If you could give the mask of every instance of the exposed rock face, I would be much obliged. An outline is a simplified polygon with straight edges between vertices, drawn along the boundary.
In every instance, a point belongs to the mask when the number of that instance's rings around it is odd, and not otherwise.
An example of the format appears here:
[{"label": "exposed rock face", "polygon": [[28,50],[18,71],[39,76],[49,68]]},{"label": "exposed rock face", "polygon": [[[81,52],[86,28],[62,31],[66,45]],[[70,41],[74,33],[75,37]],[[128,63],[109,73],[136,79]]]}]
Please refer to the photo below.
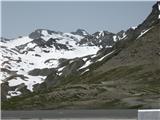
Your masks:
[{"label": "exposed rock face", "polygon": [[20,94],[27,95],[31,93],[31,91],[27,89],[27,86],[23,83],[14,87],[16,88],[16,89],[22,93]]},{"label": "exposed rock face", "polygon": [[10,86],[9,88],[8,82],[4,82],[6,83],[2,83],[1,86],[1,100],[3,101],[7,99],[6,97],[8,93]]},{"label": "exposed rock face", "polygon": [[107,31],[100,31],[102,32],[97,32],[91,35],[88,35],[79,42],[80,45],[86,44],[90,46],[95,46],[93,45],[98,46],[103,48],[107,46],[111,46],[115,43],[113,39],[113,36],[116,35]]},{"label": "exposed rock face", "polygon": [[76,35],[85,36],[89,35],[89,34],[86,30],[82,29],[77,29],[76,32],[71,32],[71,33]]},{"label": "exposed rock face", "polygon": [[36,76],[46,76],[50,74],[54,71],[56,70],[54,68],[48,69],[50,68],[45,68],[43,69],[36,69],[29,71],[29,75]]},{"label": "exposed rock face", "polygon": [[41,36],[41,31],[40,30],[36,30],[36,31],[31,33],[29,36],[29,37],[33,39],[37,39],[41,37],[42,35]]},{"label": "exposed rock face", "polygon": [[42,33],[44,30],[49,34],[53,34],[51,33],[55,34],[53,33],[59,33],[54,31],[43,29],[38,29],[36,30],[30,34],[29,35],[30,38],[34,39],[38,39],[42,37],[43,36],[45,35]]},{"label": "exposed rock face", "polygon": [[160,19],[158,19],[160,12],[158,5],[160,4],[159,0],[154,6],[153,4],[152,11],[149,15],[144,21],[143,23],[138,26],[139,32],[141,29],[141,31],[145,29],[147,29],[155,25],[159,24],[160,20]]},{"label": "exposed rock face", "polygon": [[40,46],[44,47],[46,42],[44,39],[40,38],[37,38],[32,41],[32,42],[38,44],[36,45]]},{"label": "exposed rock face", "polygon": [[57,72],[53,72],[46,77],[48,78],[46,78],[44,83],[46,84],[47,88],[51,87],[57,84],[58,81],[59,83],[59,76],[55,73]]},{"label": "exposed rock face", "polygon": [[62,75],[66,76],[71,75],[77,74],[78,72],[78,68],[79,68],[85,64],[85,63],[82,59],[78,58],[76,59],[72,62],[66,66],[65,67],[62,71]]}]

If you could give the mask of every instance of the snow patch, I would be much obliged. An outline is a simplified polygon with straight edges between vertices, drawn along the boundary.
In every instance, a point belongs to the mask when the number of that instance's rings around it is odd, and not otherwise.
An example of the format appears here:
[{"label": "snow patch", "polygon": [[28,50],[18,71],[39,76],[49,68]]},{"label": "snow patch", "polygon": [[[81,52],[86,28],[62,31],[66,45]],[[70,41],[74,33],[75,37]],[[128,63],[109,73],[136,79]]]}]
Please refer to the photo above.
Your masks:
[{"label": "snow patch", "polygon": [[132,27],[130,27],[134,30],[138,27],[136,26]]},{"label": "snow patch", "polygon": [[28,90],[33,91],[33,85],[35,85],[35,84],[44,82],[44,78],[45,80],[46,76],[38,76],[24,75],[29,78],[25,79],[27,80],[22,80],[22,79],[18,77],[14,79],[8,81],[9,83],[9,85],[10,87],[19,85],[23,83],[26,85]]},{"label": "snow patch", "polygon": [[100,31],[99,36],[104,36],[104,31]]},{"label": "snow patch", "polygon": [[148,32],[151,28],[150,28],[146,30],[143,30],[139,36],[138,35],[137,40],[139,38]]},{"label": "snow patch", "polygon": [[83,35],[87,35],[86,31],[82,31],[83,33]]},{"label": "snow patch", "polygon": [[96,55],[92,55],[91,58],[94,58],[98,55],[94,54]]},{"label": "snow patch", "polygon": [[71,60],[70,62],[69,60],[69,64],[73,63],[74,61],[75,60]]},{"label": "snow patch", "polygon": [[122,39],[126,38],[126,36],[127,36],[124,32],[122,37],[119,37],[118,35],[119,40],[123,40]]},{"label": "snow patch", "polygon": [[79,69],[79,70],[85,68],[89,66],[92,62],[90,60],[88,61],[80,68]]},{"label": "snow patch", "polygon": [[101,61],[106,57],[112,54],[112,52],[113,54],[115,50],[109,53],[97,60],[97,61]]},{"label": "snow patch", "polygon": [[28,43],[27,46],[28,48],[32,48],[37,44],[33,43]]},{"label": "snow patch", "polygon": [[115,34],[113,37],[113,41],[116,42],[117,40],[117,36]]},{"label": "snow patch", "polygon": [[11,80],[7,81],[9,82],[9,85],[10,87],[19,85],[25,81],[18,77],[16,78],[15,78]]},{"label": "snow patch", "polygon": [[112,46],[105,45],[107,46],[104,48],[112,48]]},{"label": "snow patch", "polygon": [[39,84],[43,82],[44,82],[44,81],[46,77],[47,76],[33,76],[29,75],[27,76],[28,78],[28,82],[25,82],[25,85],[28,87],[26,88],[33,92],[33,85],[40,83]]},{"label": "snow patch", "polygon": [[81,73],[81,75],[89,71],[89,69],[87,69]]},{"label": "snow patch", "polygon": [[[160,13],[160,4],[158,4],[158,7]],[[158,19],[160,19],[160,15],[159,13]]]},{"label": "snow patch", "polygon": [[21,92],[19,91],[8,91],[9,96],[7,96],[7,98],[11,98],[11,96],[14,97],[12,96],[17,96],[21,95]]},{"label": "snow patch", "polygon": [[41,34],[45,36],[48,36],[49,35],[47,30],[42,30]]},{"label": "snow patch", "polygon": [[89,58],[83,58],[83,61],[85,61]]},{"label": "snow patch", "polygon": [[62,71],[65,67],[66,66],[59,68],[58,71]]}]

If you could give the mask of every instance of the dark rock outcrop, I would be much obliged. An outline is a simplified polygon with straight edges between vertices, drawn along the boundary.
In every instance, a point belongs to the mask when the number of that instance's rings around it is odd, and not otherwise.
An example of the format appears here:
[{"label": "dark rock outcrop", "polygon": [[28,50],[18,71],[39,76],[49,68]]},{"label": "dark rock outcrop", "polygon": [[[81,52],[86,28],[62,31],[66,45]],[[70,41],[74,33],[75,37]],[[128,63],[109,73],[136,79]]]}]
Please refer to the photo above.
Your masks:
[{"label": "dark rock outcrop", "polygon": [[38,30],[36,30],[30,34],[29,35],[30,38],[34,39],[38,39],[42,37],[43,36],[44,36],[42,33],[43,30],[45,30],[48,34],[52,35],[50,34],[56,34],[60,33],[63,34],[60,32],[58,32],[45,29],[36,29]]},{"label": "dark rock outcrop", "polygon": [[54,71],[56,70],[53,68],[48,69],[50,68],[45,68],[43,69],[34,69],[28,72],[30,73],[27,74],[34,76],[46,76],[50,74]]},{"label": "dark rock outcrop", "polygon": [[8,82],[4,82],[6,83],[2,83],[1,86],[1,100],[4,101],[8,98],[6,97],[8,94],[8,92],[10,89]]},{"label": "dark rock outcrop", "polygon": [[74,62],[69,63],[71,64],[66,65],[64,69],[62,70],[62,74],[63,76],[74,75],[78,73],[78,69],[86,63],[82,60],[83,59],[77,58],[72,61]]}]

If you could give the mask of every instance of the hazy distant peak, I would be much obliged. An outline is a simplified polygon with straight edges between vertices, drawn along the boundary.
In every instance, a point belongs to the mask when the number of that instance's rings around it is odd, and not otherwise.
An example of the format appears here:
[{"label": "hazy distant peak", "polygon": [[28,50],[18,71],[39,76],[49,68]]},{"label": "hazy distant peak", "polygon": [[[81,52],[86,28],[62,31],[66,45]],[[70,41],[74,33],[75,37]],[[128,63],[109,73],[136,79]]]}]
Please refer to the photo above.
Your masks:
[{"label": "hazy distant peak", "polygon": [[78,29],[74,32],[71,33],[73,34],[80,35],[81,36],[85,36],[90,34],[85,30],[83,29]]}]

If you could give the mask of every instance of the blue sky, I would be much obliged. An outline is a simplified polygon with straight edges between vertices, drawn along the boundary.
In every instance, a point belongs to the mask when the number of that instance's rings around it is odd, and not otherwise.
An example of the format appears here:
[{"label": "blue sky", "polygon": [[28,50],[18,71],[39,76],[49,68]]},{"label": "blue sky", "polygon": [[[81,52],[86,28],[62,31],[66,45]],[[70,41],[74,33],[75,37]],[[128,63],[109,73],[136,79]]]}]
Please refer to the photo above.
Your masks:
[{"label": "blue sky", "polygon": [[124,30],[128,29],[129,27],[136,26],[139,24],[148,16],[152,9],[152,5],[156,2],[152,1],[144,2],[146,1],[136,2],[107,2],[103,1],[99,2],[57,2],[50,1],[46,2],[35,2],[32,1],[28,2],[2,2],[2,17],[2,37],[13,38],[23,35],[27,35],[36,29],[41,28],[53,30],[57,31],[68,32],[74,31],[79,28],[86,29],[89,33],[93,33],[97,31],[103,30],[107,30],[115,33],[123,29]]}]

